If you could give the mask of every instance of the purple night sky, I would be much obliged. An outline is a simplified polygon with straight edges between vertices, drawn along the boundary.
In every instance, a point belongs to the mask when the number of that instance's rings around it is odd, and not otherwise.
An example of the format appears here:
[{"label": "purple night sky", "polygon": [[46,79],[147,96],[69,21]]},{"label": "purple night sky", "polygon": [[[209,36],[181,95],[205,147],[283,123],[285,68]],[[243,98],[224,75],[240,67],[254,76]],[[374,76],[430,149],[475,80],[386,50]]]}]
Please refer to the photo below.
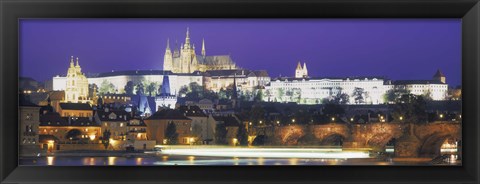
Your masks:
[{"label": "purple night sky", "polygon": [[20,76],[31,77],[42,82],[56,75],[66,75],[70,56],[78,56],[83,73],[109,72],[113,70],[136,70],[162,69],[167,37],[172,47],[177,39],[179,44],[184,42],[186,27],[190,28],[191,39],[199,55],[201,50],[201,39],[205,39],[207,55],[221,55],[230,54],[238,66],[248,69],[267,69],[271,77],[284,76],[294,76],[294,70],[298,61],[306,61],[310,76],[385,76],[391,79],[430,79],[438,68],[447,76],[447,82],[452,88],[461,84],[461,19],[281,19],[47,19],[26,19],[20,21]]}]

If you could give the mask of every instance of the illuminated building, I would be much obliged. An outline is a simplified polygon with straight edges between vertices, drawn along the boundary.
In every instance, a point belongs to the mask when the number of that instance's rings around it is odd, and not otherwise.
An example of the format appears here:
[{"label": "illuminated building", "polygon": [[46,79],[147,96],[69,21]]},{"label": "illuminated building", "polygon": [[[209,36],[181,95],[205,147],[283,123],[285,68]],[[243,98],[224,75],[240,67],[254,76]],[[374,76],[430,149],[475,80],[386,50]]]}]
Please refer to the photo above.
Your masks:
[{"label": "illuminated building", "polygon": [[93,117],[93,109],[91,105],[86,103],[59,103],[59,107],[61,107],[57,110],[59,114],[63,117]]},{"label": "illuminated building", "polygon": [[71,56],[70,65],[70,66],[67,73],[66,79],[65,96],[65,100],[66,102],[75,103],[83,103],[90,102],[90,99],[88,97],[88,81],[84,74],[81,72],[81,68],[79,64],[79,60],[77,56],[76,61],[76,65],[74,65],[74,61],[73,56]]},{"label": "illuminated building", "polygon": [[131,119],[131,114],[127,112],[124,110],[119,109],[115,109],[108,107],[102,107],[104,108],[100,108],[95,111],[95,121],[99,123],[102,127],[102,131],[103,131],[107,130],[111,132],[110,139],[117,140],[126,140],[127,132],[128,130],[127,125],[128,123]]},{"label": "illuminated building", "polygon": [[192,120],[184,115],[178,110],[168,109],[164,109],[156,112],[149,117],[144,120],[144,121],[147,126],[147,136],[149,140],[156,140],[158,144],[169,144],[165,135],[167,127],[169,123],[174,123],[176,127],[176,131],[178,135],[178,141],[177,139],[178,144],[189,144],[192,137],[191,128],[191,124]]},{"label": "illuminated building", "polygon": [[320,104],[333,99],[343,94],[346,101],[344,104],[381,104],[385,103],[385,96],[390,90],[399,89],[404,89],[415,95],[424,95],[428,96],[433,100],[445,100],[447,96],[448,86],[445,82],[445,77],[439,70],[435,75],[433,80],[400,80],[392,82],[381,77],[374,77],[370,76],[362,77],[339,77],[335,78],[329,77],[310,77],[306,76],[306,63],[303,68],[298,62],[294,78],[290,77],[280,77],[271,80],[270,84],[266,86],[263,100],[273,102],[295,102],[301,104]]},{"label": "illuminated building", "polygon": [[[48,112],[40,116],[39,135],[49,135],[53,136],[58,140],[63,142],[74,141],[83,141],[93,143],[98,143],[98,137],[102,136],[101,127],[94,121],[92,117],[61,117],[59,113],[53,112]],[[67,135],[71,134],[71,138]],[[75,131],[75,133],[72,132]]]},{"label": "illuminated building", "polygon": [[39,127],[39,113],[40,107],[30,102],[22,95],[18,98],[20,99],[19,106],[19,148],[20,154],[31,153],[35,153],[39,151],[39,137],[38,133]]},{"label": "illuminated building", "polygon": [[190,41],[190,33],[187,27],[185,42],[182,46],[181,44],[180,51],[176,45],[173,52],[171,51],[169,42],[167,39],[167,45],[164,57],[163,66],[163,70],[170,71],[174,73],[192,73],[196,71],[204,72],[210,70],[229,70],[237,68],[235,64],[232,60],[229,55],[225,55],[207,56],[206,53],[205,41],[202,41],[202,46],[201,55],[197,55],[195,51],[195,45],[192,45]]},{"label": "illuminated building", "polygon": [[160,94],[155,97],[155,101],[157,108],[157,110],[164,108],[175,108],[176,103],[177,101],[177,97],[175,92],[173,93],[171,93],[170,84],[168,75],[165,75],[163,79],[162,86]]}]

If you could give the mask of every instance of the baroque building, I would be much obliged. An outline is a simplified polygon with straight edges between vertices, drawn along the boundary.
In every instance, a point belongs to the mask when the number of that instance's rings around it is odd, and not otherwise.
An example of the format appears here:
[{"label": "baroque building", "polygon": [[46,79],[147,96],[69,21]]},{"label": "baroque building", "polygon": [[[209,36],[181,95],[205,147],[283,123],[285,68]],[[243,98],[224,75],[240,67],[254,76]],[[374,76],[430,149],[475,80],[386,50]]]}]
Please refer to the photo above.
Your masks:
[{"label": "baroque building", "polygon": [[163,66],[163,70],[170,71],[174,73],[192,73],[196,71],[204,72],[210,70],[228,70],[237,69],[236,63],[234,63],[229,55],[221,55],[207,56],[206,53],[205,40],[202,41],[202,47],[201,54],[197,56],[195,49],[195,45],[190,42],[190,35],[188,27],[187,29],[185,43],[181,45],[180,49],[178,49],[176,44],[173,53],[170,47],[169,40],[167,40],[167,45],[164,57]]},{"label": "baroque building", "polygon": [[88,97],[88,81],[84,74],[81,71],[81,66],[80,68],[78,57],[76,59],[76,64],[74,64],[74,59],[72,55],[70,61],[70,66],[68,69],[66,78],[65,97],[65,102],[78,103],[85,103],[90,101]]}]

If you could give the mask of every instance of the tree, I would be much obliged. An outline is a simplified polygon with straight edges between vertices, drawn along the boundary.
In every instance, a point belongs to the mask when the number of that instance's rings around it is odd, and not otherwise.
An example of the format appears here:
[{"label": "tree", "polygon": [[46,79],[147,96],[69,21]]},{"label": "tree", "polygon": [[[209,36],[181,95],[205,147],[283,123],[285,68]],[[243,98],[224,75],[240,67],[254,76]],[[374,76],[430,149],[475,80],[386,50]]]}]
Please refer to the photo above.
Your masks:
[{"label": "tree", "polygon": [[115,93],[115,89],[116,90],[114,85],[110,82],[106,80],[103,80],[101,85],[99,91],[100,94],[104,94]]},{"label": "tree", "polygon": [[278,101],[282,102],[284,98],[285,92],[286,91],[282,88],[278,88],[277,93],[277,95]]},{"label": "tree", "polygon": [[409,91],[405,89],[401,88],[396,88],[392,90],[389,90],[385,95],[385,101],[388,102],[394,102],[403,95],[408,94],[409,94]]},{"label": "tree", "polygon": [[393,110],[392,114],[393,118],[399,120],[401,116],[403,120],[403,122],[420,124],[425,123],[426,123],[427,119],[426,106],[426,102],[423,96],[419,95],[407,94],[405,94],[398,98],[392,108]]},{"label": "tree", "polygon": [[332,103],[328,103],[323,107],[322,112],[323,114],[329,116],[340,116],[345,114],[345,109],[341,106],[337,104]]},{"label": "tree", "polygon": [[138,95],[144,95],[144,87],[143,83],[140,83],[136,85],[136,92],[134,92]]},{"label": "tree", "polygon": [[125,89],[125,93],[128,95],[133,95],[134,93],[133,94],[134,90],[134,83],[132,81],[128,81],[124,88]]},{"label": "tree", "polygon": [[167,126],[165,134],[166,139],[167,139],[169,144],[172,145],[174,145],[178,143],[178,134],[176,129],[176,125],[172,122],[170,122]]},{"label": "tree", "polygon": [[80,130],[76,129],[70,129],[72,130],[68,131],[65,137],[68,139],[74,140],[78,140],[80,135],[83,133]]},{"label": "tree", "polygon": [[357,86],[354,90],[353,95],[352,95],[354,98],[356,104],[360,104],[364,103],[364,90],[363,88],[359,88]]},{"label": "tree", "polygon": [[349,100],[349,98],[350,98],[348,94],[339,92],[336,96],[334,96],[332,100],[330,100],[331,103],[338,104],[348,104]]},{"label": "tree", "polygon": [[153,82],[149,83],[146,87],[146,91],[149,95],[150,96],[155,96],[155,92],[157,91],[157,84]]},{"label": "tree", "polygon": [[243,146],[247,146],[248,144],[248,138],[247,131],[244,125],[240,125],[238,129],[236,139],[237,137],[238,143],[239,145]]},{"label": "tree", "polygon": [[258,90],[258,91],[254,99],[254,101],[262,101],[263,97],[263,93],[262,90]]},{"label": "tree", "polygon": [[110,130],[105,130],[103,133],[102,141],[105,147],[105,149],[108,149],[108,147],[110,143],[110,137],[111,133]]},{"label": "tree", "polygon": [[216,125],[215,132],[215,140],[216,144],[220,145],[224,145],[228,144],[226,137],[227,135],[227,131],[226,127],[224,123],[220,123]]}]

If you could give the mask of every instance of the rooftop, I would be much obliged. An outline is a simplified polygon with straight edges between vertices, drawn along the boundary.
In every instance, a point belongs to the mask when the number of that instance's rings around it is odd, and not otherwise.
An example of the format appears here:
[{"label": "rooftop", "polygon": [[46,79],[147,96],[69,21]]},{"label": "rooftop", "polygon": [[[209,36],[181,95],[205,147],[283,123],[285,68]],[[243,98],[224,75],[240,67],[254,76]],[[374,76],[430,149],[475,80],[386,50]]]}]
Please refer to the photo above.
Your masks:
[{"label": "rooftop", "polygon": [[93,110],[90,104],[84,103],[61,103],[59,104],[61,109],[66,110]]},{"label": "rooftop", "polygon": [[164,109],[160,111],[158,111],[156,112],[146,119],[147,120],[190,120],[189,118],[184,115],[183,114],[180,110],[168,109]]}]

